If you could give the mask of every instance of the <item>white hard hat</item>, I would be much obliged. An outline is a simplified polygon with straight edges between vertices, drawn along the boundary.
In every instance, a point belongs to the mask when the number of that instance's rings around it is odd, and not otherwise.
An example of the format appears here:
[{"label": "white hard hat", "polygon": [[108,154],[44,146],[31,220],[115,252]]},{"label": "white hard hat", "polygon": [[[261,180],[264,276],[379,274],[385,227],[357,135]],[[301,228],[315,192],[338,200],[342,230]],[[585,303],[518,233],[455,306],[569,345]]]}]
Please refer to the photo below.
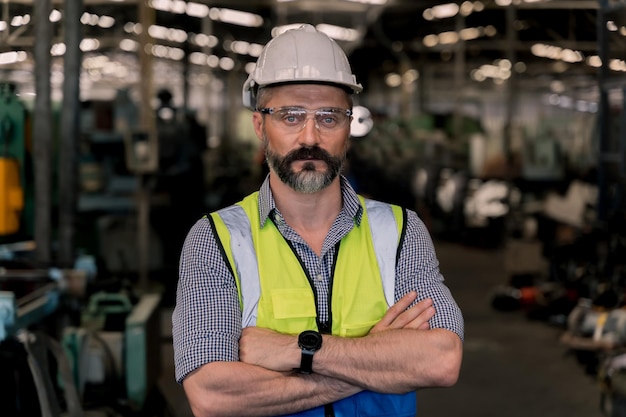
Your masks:
[{"label": "white hard hat", "polygon": [[339,85],[347,88],[354,93],[362,92],[362,86],[356,80],[345,53],[337,43],[322,32],[317,31],[312,25],[305,24],[296,29],[286,31],[268,42],[262,51],[253,70],[250,74],[243,86],[242,98],[244,106],[254,110],[256,105],[256,88],[273,84],[293,82],[297,83],[318,82]]}]

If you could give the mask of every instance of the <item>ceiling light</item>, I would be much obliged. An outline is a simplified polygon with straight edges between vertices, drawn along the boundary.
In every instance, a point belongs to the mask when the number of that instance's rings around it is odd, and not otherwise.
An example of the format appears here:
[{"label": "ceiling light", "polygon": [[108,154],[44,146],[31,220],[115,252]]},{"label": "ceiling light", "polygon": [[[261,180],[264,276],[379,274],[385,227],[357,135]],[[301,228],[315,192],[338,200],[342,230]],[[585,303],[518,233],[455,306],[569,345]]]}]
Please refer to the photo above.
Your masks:
[{"label": "ceiling light", "polygon": [[626,63],[624,60],[618,59],[612,59],[609,63],[609,68],[612,70],[617,71],[626,72]]},{"label": "ceiling light", "polygon": [[126,33],[130,33],[138,35],[142,32],[142,27],[140,23],[127,22],[124,26],[124,28],[123,28]]},{"label": "ceiling light", "polygon": [[439,42],[442,44],[454,44],[458,42],[459,40],[459,36],[456,32],[452,31],[448,31],[450,32],[444,32],[439,34]]},{"label": "ceiling light", "polygon": [[476,81],[481,82],[486,80],[486,78],[485,76],[480,69],[476,69],[471,71],[471,78],[475,80]]},{"label": "ceiling light", "polygon": [[210,10],[208,6],[204,4],[189,2],[186,7],[186,14],[193,17],[203,18],[207,16],[209,14],[209,10]]},{"label": "ceiling light", "polygon": [[248,62],[245,66],[245,70],[247,74],[253,73],[252,72],[256,66],[257,65],[253,62]]},{"label": "ceiling light", "polygon": [[372,5],[385,5],[387,2],[387,0],[349,0],[347,1],[354,2]]},{"label": "ceiling light", "polygon": [[26,52],[22,51],[12,51],[10,52],[0,53],[0,65],[11,64],[23,61],[27,58]]},{"label": "ceiling light", "polygon": [[259,57],[262,51],[263,47],[263,45],[262,45],[254,43],[250,45],[248,53],[248,54],[253,57]]},{"label": "ceiling light", "polygon": [[506,59],[500,59],[495,62],[498,67],[505,70],[510,71],[512,67],[512,64],[510,60]]},{"label": "ceiling light", "polygon": [[26,14],[22,16],[14,16],[11,21],[11,26],[17,27],[20,26],[27,25],[30,21],[31,20],[30,15]]},{"label": "ceiling light", "polygon": [[157,25],[153,25],[149,27],[148,32],[153,38],[158,39],[168,40],[174,42],[182,43],[186,41],[188,37],[186,32],[180,29],[168,28],[163,26]]},{"label": "ceiling light", "polygon": [[98,20],[98,16],[97,15],[84,12],[81,16],[80,21],[82,24],[94,26],[97,25]]},{"label": "ceiling light", "polygon": [[201,34],[192,34],[190,37],[191,42],[201,47],[207,47],[212,48],[218,45],[218,38],[213,35],[208,35],[200,33]]},{"label": "ceiling light", "polygon": [[84,52],[96,50],[100,46],[100,42],[97,39],[93,38],[85,38],[81,40],[80,45],[80,50]]},{"label": "ceiling light", "polygon": [[444,4],[441,4],[425,10],[423,14],[424,18],[428,20],[438,19],[442,19],[452,17],[459,13],[459,5],[455,3],[448,3]]},{"label": "ceiling light", "polygon": [[55,9],[53,9],[50,14],[49,17],[49,21],[53,23],[55,23],[61,20],[62,16],[62,14],[59,10]]},{"label": "ceiling light", "polygon": [[189,55],[188,59],[191,64],[198,65],[202,65],[206,64],[206,54],[199,52],[193,52]]},{"label": "ceiling light", "polygon": [[402,78],[399,74],[395,73],[391,73],[386,75],[385,79],[385,83],[390,87],[396,87],[400,86],[402,82]]},{"label": "ceiling light", "polygon": [[518,62],[516,62],[513,67],[516,73],[523,73],[526,71],[527,67],[525,63],[520,61]]},{"label": "ceiling light", "polygon": [[232,70],[235,66],[235,62],[232,58],[228,57],[222,57],[219,62],[219,64],[220,68],[226,71],[228,71]]},{"label": "ceiling light", "polygon": [[66,50],[66,45],[63,43],[52,44],[51,50],[50,52],[52,56],[62,56],[65,54]]},{"label": "ceiling light", "polygon": [[223,8],[211,8],[209,12],[209,17],[213,20],[220,21],[226,23],[234,24],[247,27],[260,27],[263,23],[263,18],[259,15],[242,11]]},{"label": "ceiling light", "polygon": [[474,7],[472,2],[468,1],[464,1],[461,5],[460,7],[460,11],[461,15],[466,16],[470,15],[473,11]]},{"label": "ceiling light", "polygon": [[459,33],[461,39],[466,41],[476,39],[481,36],[481,31],[477,28],[464,28],[466,29],[462,29]]},{"label": "ceiling light", "polygon": [[136,41],[129,39],[124,39],[119,42],[120,49],[121,49],[127,52],[135,52],[139,49],[139,45]]},{"label": "ceiling light", "polygon": [[489,25],[484,28],[484,34],[489,37],[494,36],[497,34],[497,30],[494,25]]},{"label": "ceiling light", "polygon": [[344,41],[356,41],[359,37],[359,33],[357,30],[328,24],[318,24],[316,27],[318,31],[322,32],[334,39]]},{"label": "ceiling light", "polygon": [[212,68],[217,68],[219,64],[220,58],[215,55],[211,55],[207,57],[207,64]]},{"label": "ceiling light", "polygon": [[485,8],[485,6],[483,2],[479,1],[475,1],[473,4],[473,7],[474,11],[479,12],[484,10]]},{"label": "ceiling light", "polygon": [[83,65],[82,63],[83,68],[88,69],[88,70],[100,68],[104,66],[109,61],[108,57],[107,57],[103,55],[95,55],[97,56],[92,56],[86,57],[83,61]]},{"label": "ceiling light", "polygon": [[431,35],[426,35],[423,40],[423,44],[427,47],[432,47],[436,46],[439,42],[439,40],[438,36],[434,34],[429,34]]},{"label": "ceiling light", "polygon": [[171,12],[179,14],[184,14],[187,6],[185,1],[181,0],[171,0],[170,2],[170,6],[169,8]]},{"label": "ceiling light", "polygon": [[410,69],[405,72],[402,76],[402,80],[404,84],[411,84],[415,82],[419,77],[419,72],[415,69]]},{"label": "ceiling light", "polygon": [[113,27],[115,23],[115,19],[113,17],[104,15],[99,17],[98,22],[98,26],[102,28],[109,28]]},{"label": "ceiling light", "polygon": [[593,67],[598,68],[602,66],[602,61],[599,56],[595,55],[594,56],[590,56],[586,59],[586,63],[590,66]]}]

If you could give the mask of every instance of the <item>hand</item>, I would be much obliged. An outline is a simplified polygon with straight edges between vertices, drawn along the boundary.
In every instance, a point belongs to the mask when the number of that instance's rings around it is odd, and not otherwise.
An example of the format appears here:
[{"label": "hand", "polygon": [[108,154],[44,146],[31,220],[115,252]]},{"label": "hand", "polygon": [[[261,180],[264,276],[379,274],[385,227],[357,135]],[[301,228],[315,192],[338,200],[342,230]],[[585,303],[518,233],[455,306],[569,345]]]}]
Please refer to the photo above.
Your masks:
[{"label": "hand", "polygon": [[376,333],[391,329],[409,329],[428,330],[430,327],[428,321],[435,315],[435,310],[432,304],[432,300],[428,298],[420,301],[410,308],[407,308],[417,299],[417,293],[413,291],[407,294],[391,307],[389,309],[380,321],[370,330],[370,334]]},{"label": "hand", "polygon": [[267,369],[278,371],[291,371],[299,366],[301,352],[297,342],[297,336],[287,335],[276,332],[272,330],[258,327],[247,327],[242,330],[242,334],[239,343],[239,353],[240,361],[250,364],[261,366]]}]

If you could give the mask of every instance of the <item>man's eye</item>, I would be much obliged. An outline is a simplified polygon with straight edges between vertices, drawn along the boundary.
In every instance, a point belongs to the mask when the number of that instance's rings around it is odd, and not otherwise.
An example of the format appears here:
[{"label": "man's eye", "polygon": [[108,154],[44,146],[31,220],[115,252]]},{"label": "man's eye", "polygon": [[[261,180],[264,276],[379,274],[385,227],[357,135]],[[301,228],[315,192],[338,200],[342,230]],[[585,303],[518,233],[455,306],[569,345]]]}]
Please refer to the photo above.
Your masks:
[{"label": "man's eye", "polygon": [[290,113],[285,113],[282,118],[283,121],[287,123],[296,123],[302,120],[303,116],[299,113],[289,112]]},{"label": "man's eye", "polygon": [[319,123],[322,123],[328,125],[332,124],[337,123],[337,117],[335,114],[331,113],[328,113],[324,114],[320,114],[318,115],[318,119]]}]

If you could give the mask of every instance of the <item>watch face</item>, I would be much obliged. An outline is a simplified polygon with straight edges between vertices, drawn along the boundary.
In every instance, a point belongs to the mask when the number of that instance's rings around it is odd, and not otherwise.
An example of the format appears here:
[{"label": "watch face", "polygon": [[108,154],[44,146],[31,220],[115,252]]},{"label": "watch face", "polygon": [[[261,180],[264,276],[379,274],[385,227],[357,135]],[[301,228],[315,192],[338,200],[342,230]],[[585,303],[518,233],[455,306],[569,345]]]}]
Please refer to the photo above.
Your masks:
[{"label": "watch face", "polygon": [[322,339],[321,335],[317,332],[313,331],[304,331],[299,336],[299,343],[301,347],[308,349],[319,349],[321,346]]}]

